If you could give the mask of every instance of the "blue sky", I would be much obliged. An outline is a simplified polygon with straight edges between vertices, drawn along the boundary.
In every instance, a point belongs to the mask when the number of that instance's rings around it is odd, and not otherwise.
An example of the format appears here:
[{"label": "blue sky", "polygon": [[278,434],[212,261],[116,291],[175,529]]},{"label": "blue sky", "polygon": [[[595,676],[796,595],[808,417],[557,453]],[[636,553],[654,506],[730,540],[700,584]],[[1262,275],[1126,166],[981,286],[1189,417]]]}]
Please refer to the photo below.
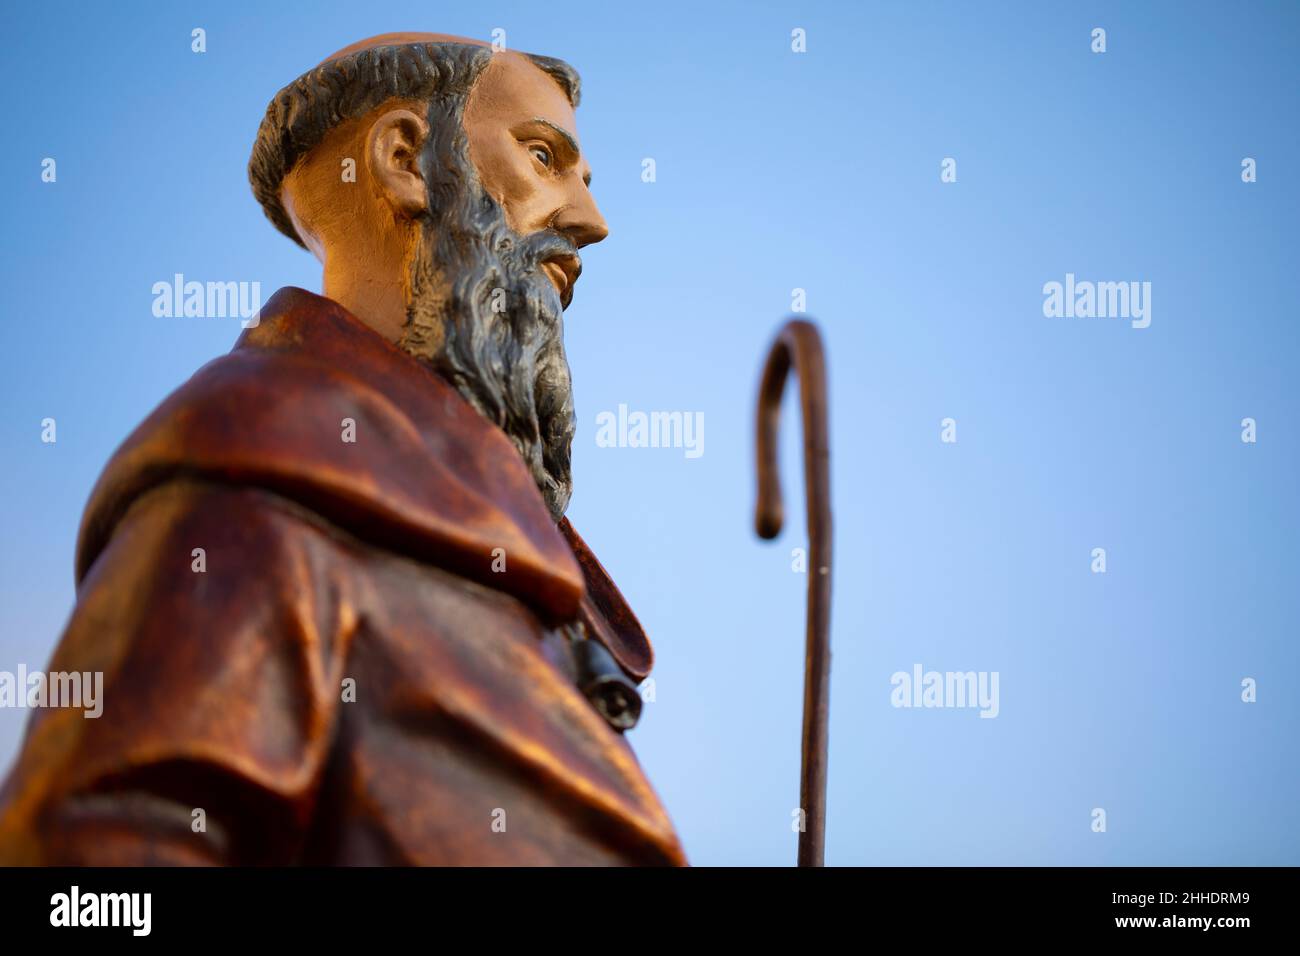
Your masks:
[{"label": "blue sky", "polygon": [[[0,156],[5,203],[0,440],[0,670],[43,667],[71,608],[74,533],[92,483],[114,448],[169,391],[235,341],[237,320],[154,318],[150,287],[173,276],[319,288],[318,264],[266,223],[245,179],[248,150],[270,95],[332,51],[371,34],[412,28],[487,38],[500,26],[512,47],[564,57],[584,75],[579,131],[612,236],[590,250],[566,327],[579,416],[572,518],[635,607],[657,647],[656,697],[630,738],[697,864],[792,864],[795,854],[805,577],[790,568],[803,537],[797,418],[787,415],[783,456],[791,524],[776,544],[752,535],[752,408],[761,358],[798,287],[829,348],[836,539],[828,857],[830,864],[1300,864],[1297,672],[1297,337],[1295,295],[1300,8],[1292,4],[657,3],[650,6],[372,3],[47,4],[4,10],[10,145]],[[1000,713],[891,707],[891,674],[924,669],[999,673]],[[1077,279],[1151,282],[1151,323],[1043,316],[1043,284]],[[705,451],[598,447],[596,416],[619,408],[704,413]],[[27,712],[0,709],[0,764],[12,759]],[[39,441],[44,417],[58,420],[57,444]],[[190,52],[192,28],[207,30],[207,53]],[[57,159],[57,183],[41,182],[42,158]],[[1092,28],[1107,30],[1107,52],[1090,52]],[[1256,159],[1258,182],[1242,183],[1242,158]],[[792,29],[806,30],[807,53],[791,52]],[[1257,680],[1258,701],[1241,701],[1242,679]],[[957,442],[940,441],[942,419],[956,420]],[[957,182],[939,181],[946,157],[957,160]],[[1241,441],[1244,417],[1257,420],[1257,442]],[[1106,809],[1107,832],[1092,832],[1093,808]],[[1090,570],[1096,548],[1106,548],[1107,572]],[[642,182],[643,159],[655,159],[656,182]]]}]

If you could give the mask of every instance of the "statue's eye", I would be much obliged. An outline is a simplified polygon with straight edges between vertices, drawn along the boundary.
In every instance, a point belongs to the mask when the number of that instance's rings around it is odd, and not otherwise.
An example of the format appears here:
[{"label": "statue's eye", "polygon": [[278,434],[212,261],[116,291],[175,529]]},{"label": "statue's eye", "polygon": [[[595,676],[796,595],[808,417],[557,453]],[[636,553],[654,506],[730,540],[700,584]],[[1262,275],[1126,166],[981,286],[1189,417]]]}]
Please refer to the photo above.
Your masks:
[{"label": "statue's eye", "polygon": [[550,169],[552,162],[552,158],[550,152],[546,147],[539,145],[532,145],[529,148],[531,154],[545,167]]}]

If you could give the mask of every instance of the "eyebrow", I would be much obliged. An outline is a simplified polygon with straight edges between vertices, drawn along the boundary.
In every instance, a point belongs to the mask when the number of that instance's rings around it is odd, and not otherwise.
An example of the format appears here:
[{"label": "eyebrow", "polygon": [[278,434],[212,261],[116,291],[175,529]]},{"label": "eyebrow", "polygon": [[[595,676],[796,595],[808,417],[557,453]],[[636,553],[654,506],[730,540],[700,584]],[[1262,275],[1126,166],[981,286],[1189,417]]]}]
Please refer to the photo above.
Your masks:
[{"label": "eyebrow", "polygon": [[[581,155],[581,150],[576,138],[571,132],[543,117],[535,116],[533,122],[545,126],[561,136],[574,153],[575,157]],[[593,177],[589,171],[583,178],[584,184],[589,187]]]},{"label": "eyebrow", "polygon": [[542,117],[534,116],[533,122],[541,124],[549,128],[563,137],[575,154],[580,154],[581,152],[577,139],[572,133],[552,122]]}]

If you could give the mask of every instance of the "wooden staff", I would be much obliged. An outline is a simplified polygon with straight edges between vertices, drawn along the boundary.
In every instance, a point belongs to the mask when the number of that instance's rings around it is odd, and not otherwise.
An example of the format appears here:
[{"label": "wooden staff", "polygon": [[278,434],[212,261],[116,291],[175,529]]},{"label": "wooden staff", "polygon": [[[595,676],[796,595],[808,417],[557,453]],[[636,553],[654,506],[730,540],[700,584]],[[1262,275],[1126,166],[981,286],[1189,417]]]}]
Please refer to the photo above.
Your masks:
[{"label": "wooden staff", "polygon": [[809,549],[805,671],[800,800],[805,819],[798,846],[798,866],[824,866],[824,851],[830,660],[829,625],[831,592],[832,520],[830,505],[828,410],[824,353],[818,327],[804,320],[791,319],[782,327],[769,351],[761,380],[757,405],[757,480],[756,532],[763,539],[773,539],[783,527],[783,508],[777,458],[777,438],[784,385],[792,365],[799,378],[804,448],[804,462]]}]

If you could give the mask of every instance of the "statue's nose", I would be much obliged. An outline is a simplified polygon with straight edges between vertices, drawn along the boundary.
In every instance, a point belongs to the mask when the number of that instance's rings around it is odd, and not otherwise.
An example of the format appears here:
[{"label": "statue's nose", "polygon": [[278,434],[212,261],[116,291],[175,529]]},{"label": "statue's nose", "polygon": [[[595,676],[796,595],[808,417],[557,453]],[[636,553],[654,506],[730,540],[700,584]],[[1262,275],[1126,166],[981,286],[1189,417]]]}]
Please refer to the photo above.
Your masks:
[{"label": "statue's nose", "polygon": [[609,234],[609,227],[584,183],[580,188],[580,194],[574,197],[572,202],[564,207],[553,221],[554,228],[570,237],[579,248],[605,239]]}]

